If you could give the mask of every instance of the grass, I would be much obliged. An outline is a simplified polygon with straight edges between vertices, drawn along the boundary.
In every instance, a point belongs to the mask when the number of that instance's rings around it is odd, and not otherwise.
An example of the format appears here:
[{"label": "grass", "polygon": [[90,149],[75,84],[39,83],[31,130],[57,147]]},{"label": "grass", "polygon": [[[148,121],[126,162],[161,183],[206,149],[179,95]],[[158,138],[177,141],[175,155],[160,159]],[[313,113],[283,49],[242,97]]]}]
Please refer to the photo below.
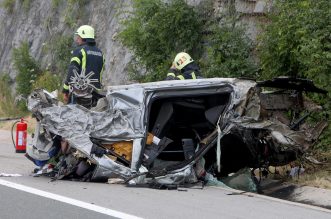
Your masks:
[{"label": "grass", "polygon": [[18,117],[16,116],[20,114],[18,107],[16,107],[14,102],[15,102],[14,98],[11,93],[10,83],[10,79],[8,75],[5,74],[0,77],[0,88],[1,86],[0,93],[0,118],[3,117]]},{"label": "grass", "polygon": [[[11,87],[12,83],[10,78],[7,74],[3,74],[0,78],[0,88],[1,86],[0,93],[0,118],[15,118],[23,116],[26,116],[28,113],[21,110],[19,106],[15,104],[15,99],[13,95],[11,93]],[[9,121],[7,122],[0,122],[0,129],[3,129],[10,130],[12,125],[13,121]]]},{"label": "grass", "polygon": [[[275,167],[269,167],[269,173],[272,173],[268,176],[273,179],[280,180],[286,183],[294,184],[304,186],[308,186],[326,189],[331,189],[331,152],[330,150],[326,152],[321,152],[313,157],[320,161],[324,161],[319,164],[314,164],[310,162],[306,161],[302,163],[295,161],[287,165]],[[296,167],[300,165],[300,164],[304,167],[304,172],[300,176],[290,177],[289,174],[292,167]],[[257,176],[258,170],[256,174]]]},{"label": "grass", "polygon": [[331,151],[327,152],[322,153],[316,157],[320,160],[325,160],[325,163],[319,165],[308,163],[305,166],[305,173],[301,175],[300,176],[299,178],[295,178],[289,181],[293,183],[301,185],[310,186],[327,189],[331,189]]}]

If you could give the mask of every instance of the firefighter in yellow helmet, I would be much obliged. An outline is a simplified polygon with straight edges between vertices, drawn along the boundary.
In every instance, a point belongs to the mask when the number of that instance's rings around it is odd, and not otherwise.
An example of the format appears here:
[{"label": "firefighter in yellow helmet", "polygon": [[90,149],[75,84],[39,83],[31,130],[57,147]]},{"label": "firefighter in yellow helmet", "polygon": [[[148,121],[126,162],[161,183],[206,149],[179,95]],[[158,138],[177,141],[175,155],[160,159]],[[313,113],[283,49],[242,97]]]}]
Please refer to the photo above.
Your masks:
[{"label": "firefighter in yellow helmet", "polygon": [[102,73],[104,69],[104,57],[102,51],[96,46],[94,28],[88,25],[83,25],[78,28],[74,35],[74,40],[77,45],[77,47],[72,51],[72,55],[67,75],[63,87],[64,101],[68,103],[76,103],[84,106],[90,108],[99,96],[97,92],[101,89],[102,85],[101,83]]},{"label": "firefighter in yellow helmet", "polygon": [[200,72],[200,70],[198,66],[194,61],[189,54],[184,52],[179,52],[176,56],[171,67],[168,72],[166,79],[167,80],[176,80],[195,79],[202,78]]}]

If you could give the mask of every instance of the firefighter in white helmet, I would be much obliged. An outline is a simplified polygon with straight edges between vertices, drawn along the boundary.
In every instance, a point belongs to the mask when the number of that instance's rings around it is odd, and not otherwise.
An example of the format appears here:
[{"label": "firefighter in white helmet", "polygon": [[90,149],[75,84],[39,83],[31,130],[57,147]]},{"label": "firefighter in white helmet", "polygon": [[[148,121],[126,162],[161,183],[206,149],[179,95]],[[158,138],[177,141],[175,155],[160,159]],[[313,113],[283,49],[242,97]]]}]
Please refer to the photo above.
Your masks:
[{"label": "firefighter in white helmet", "polygon": [[168,72],[166,79],[167,80],[178,80],[193,79],[202,78],[200,72],[200,70],[198,66],[194,61],[189,54],[184,52],[181,52],[176,55],[171,67]]},{"label": "firefighter in white helmet", "polygon": [[63,86],[64,101],[68,103],[74,103],[82,105],[89,108],[95,101],[99,97],[98,92],[102,86],[101,81],[102,77],[102,73],[104,70],[104,57],[102,51],[96,46],[94,28],[88,25],[83,25],[78,28],[74,35],[74,40],[77,45],[77,47],[73,50],[68,71],[68,73]]}]

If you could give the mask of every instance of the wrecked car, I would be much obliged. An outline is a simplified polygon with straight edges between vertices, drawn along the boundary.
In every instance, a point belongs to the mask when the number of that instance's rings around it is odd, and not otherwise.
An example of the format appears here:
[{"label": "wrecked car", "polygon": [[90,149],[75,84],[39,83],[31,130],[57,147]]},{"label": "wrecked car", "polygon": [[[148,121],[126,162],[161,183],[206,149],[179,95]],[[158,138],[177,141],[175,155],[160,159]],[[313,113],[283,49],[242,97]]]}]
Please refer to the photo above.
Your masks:
[{"label": "wrecked car", "polygon": [[[212,78],[180,81],[166,81],[108,87],[105,96],[99,100],[97,105],[89,109],[79,105],[64,105],[48,92],[40,89],[34,91],[28,98],[28,108],[38,121],[33,140],[27,147],[27,157],[40,167],[35,174],[47,174],[56,179],[73,178],[85,181],[105,181],[111,179],[119,179],[126,183],[137,185],[142,184],[177,185],[204,180],[207,174],[219,178],[238,171],[246,167],[255,168],[283,165],[299,158],[316,140],[327,124],[324,120],[313,127],[303,126],[306,115],[299,114],[308,109],[303,92],[325,93],[325,91],[315,87],[311,81],[303,79],[279,78],[269,81],[257,82],[249,80],[230,78]],[[291,118],[283,116],[291,112]],[[317,111],[320,107],[309,107]]]}]

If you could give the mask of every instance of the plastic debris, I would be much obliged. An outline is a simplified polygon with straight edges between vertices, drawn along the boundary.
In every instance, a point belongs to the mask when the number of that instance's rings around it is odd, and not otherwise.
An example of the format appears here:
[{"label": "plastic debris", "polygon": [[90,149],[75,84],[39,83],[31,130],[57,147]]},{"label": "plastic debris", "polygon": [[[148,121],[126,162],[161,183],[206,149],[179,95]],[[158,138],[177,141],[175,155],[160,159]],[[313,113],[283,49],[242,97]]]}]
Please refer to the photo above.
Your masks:
[{"label": "plastic debris", "polygon": [[257,186],[252,176],[251,171],[249,168],[244,168],[240,170],[232,175],[227,177],[221,180],[226,184],[226,185],[234,189],[237,189],[249,192],[256,192],[258,191]]},{"label": "plastic debris", "polygon": [[109,178],[108,180],[108,184],[124,184],[125,181],[123,179],[117,178]]},{"label": "plastic debris", "polygon": [[303,167],[301,167],[295,166],[297,167],[293,167],[291,170],[289,175],[293,178],[303,174],[305,170]]},{"label": "plastic debris", "polygon": [[231,188],[229,187],[221,181],[220,181],[215,177],[211,174],[210,173],[206,173],[205,179],[207,187],[208,186],[216,186],[226,188]]},{"label": "plastic debris", "polygon": [[18,177],[23,175],[20,174],[12,174],[4,173],[0,173],[0,177]]}]

